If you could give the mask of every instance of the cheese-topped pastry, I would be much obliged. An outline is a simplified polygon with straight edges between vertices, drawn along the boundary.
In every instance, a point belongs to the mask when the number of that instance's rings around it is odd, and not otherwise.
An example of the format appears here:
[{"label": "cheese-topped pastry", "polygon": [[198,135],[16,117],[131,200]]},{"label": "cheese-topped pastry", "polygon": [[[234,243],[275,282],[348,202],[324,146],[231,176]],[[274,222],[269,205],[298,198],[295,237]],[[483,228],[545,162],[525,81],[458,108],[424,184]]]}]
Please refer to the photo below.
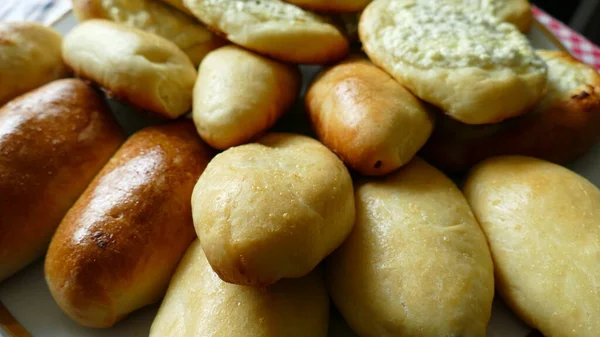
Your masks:
[{"label": "cheese-topped pastry", "polygon": [[448,4],[443,1],[409,0],[375,0],[365,11],[361,17],[359,31],[365,50],[371,59],[423,100],[439,107],[453,118],[468,124],[490,124],[525,113],[539,101],[545,89],[546,77],[546,65],[536,54],[525,36],[520,33],[514,25],[503,23],[490,15]]},{"label": "cheese-topped pastry", "polygon": [[184,4],[191,10],[193,14],[210,28],[233,42],[246,48],[282,61],[296,63],[318,64],[335,62],[348,54],[349,44],[345,36],[329,19],[280,0],[184,0]]},{"label": "cheese-topped pastry", "polygon": [[533,20],[533,16],[531,10],[531,6],[528,0],[442,0],[450,3],[465,7],[469,10],[480,10],[492,15],[502,21],[514,24],[523,32],[526,32],[530,30]]},{"label": "cheese-topped pastry", "polygon": [[73,0],[74,12],[80,21],[96,18],[109,20],[159,35],[173,42],[187,54],[195,65],[198,65],[207,53],[226,42],[211,32],[196,20],[167,5],[155,0]]},{"label": "cheese-topped pastry", "polygon": [[562,164],[570,163],[590,150],[600,139],[600,75],[594,68],[575,59],[566,52],[538,50],[537,54],[548,64],[548,76],[547,91],[544,97],[534,110],[518,118],[492,125],[466,125],[447,118],[439,118],[433,135],[423,152],[424,156],[438,167],[448,171],[464,171],[483,160],[494,156],[516,154],[531,156]]}]

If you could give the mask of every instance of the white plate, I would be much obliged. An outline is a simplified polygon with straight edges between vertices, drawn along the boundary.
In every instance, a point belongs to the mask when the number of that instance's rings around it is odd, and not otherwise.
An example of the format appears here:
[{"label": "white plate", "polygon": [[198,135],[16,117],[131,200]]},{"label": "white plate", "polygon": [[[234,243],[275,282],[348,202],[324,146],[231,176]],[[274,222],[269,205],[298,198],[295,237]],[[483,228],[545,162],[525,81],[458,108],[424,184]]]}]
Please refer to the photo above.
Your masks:
[{"label": "white plate", "polygon": [[[149,306],[135,312],[111,329],[92,329],[82,327],[67,317],[55,303],[52,298],[44,281],[43,268],[43,263],[39,261],[0,285],[0,299],[19,322],[35,337],[92,337],[125,336],[129,337],[148,336],[149,328],[157,309],[158,305]],[[501,301],[497,300],[494,306],[494,311],[488,329],[488,337],[526,337],[532,330],[513,316],[507,309]],[[600,187],[600,173],[597,168],[600,167],[600,146],[597,146],[592,152],[570,167],[589,179]],[[529,36],[535,47],[541,49],[564,49],[556,39],[546,29],[539,25],[535,25]],[[110,102],[119,120],[130,133],[149,121],[137,119],[140,116],[127,110],[116,102]],[[333,310],[330,328],[330,337],[355,337],[338,313]],[[73,14],[68,14],[53,26],[63,34],[72,28],[77,22]],[[301,104],[298,104],[292,113],[285,117],[290,125],[302,117]],[[305,85],[318,70],[318,67],[304,67],[303,72]]]}]

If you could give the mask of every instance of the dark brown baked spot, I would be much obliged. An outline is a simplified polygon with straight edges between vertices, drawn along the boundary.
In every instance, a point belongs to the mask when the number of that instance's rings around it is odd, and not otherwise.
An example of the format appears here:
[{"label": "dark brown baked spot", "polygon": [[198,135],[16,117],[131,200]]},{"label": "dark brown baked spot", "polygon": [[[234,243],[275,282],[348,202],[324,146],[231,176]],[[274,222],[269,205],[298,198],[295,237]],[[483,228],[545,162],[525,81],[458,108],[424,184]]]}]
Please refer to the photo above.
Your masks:
[{"label": "dark brown baked spot", "polygon": [[382,161],[377,161],[374,166],[374,168],[379,169],[382,165]]},{"label": "dark brown baked spot", "polygon": [[575,99],[581,100],[586,98],[590,97],[590,94],[588,92],[584,91],[581,92],[581,93],[573,95],[572,98]]}]

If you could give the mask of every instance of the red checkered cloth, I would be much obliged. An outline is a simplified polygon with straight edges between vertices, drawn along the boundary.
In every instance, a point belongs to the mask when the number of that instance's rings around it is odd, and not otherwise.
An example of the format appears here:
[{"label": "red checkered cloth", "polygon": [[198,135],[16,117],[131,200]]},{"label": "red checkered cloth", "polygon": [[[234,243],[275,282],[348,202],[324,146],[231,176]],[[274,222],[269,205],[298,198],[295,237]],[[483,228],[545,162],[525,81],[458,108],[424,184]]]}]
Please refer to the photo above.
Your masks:
[{"label": "red checkered cloth", "polygon": [[600,48],[570,28],[564,24],[537,7],[533,6],[533,13],[537,20],[551,31],[571,53],[575,57],[584,62],[593,66],[600,71]]}]

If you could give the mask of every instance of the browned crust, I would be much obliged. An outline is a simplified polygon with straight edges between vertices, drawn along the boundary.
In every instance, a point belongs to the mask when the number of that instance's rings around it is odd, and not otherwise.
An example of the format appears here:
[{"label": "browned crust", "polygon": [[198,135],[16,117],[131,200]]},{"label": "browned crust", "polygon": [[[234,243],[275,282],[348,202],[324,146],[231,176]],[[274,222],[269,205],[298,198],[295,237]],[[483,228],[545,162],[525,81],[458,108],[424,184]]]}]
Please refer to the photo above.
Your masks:
[{"label": "browned crust", "polygon": [[0,135],[0,219],[0,265],[6,266],[20,262],[19,266],[42,254],[53,232],[64,215],[95,175],[117,149],[123,140],[123,135],[102,98],[92,87],[77,79],[66,79],[52,82],[10,102],[0,110],[0,125],[11,126],[3,129]]},{"label": "browned crust", "polygon": [[92,327],[110,327],[132,310],[158,300],[166,288],[169,279],[183,253],[196,236],[192,221],[190,200],[193,187],[212,155],[212,151],[200,140],[191,121],[181,121],[165,125],[147,128],[133,135],[122,147],[96,177],[64,218],[51,243],[45,263],[46,278],[52,294],[57,302],[66,313],[81,324]]},{"label": "browned crust", "polygon": [[[568,164],[586,153],[600,140],[600,79],[600,75],[596,74],[594,81],[581,86],[576,90],[563,97],[557,98],[543,110],[538,109],[523,116],[494,125],[480,126],[471,126],[452,121],[445,117],[440,117],[434,134],[423,150],[424,157],[444,170],[454,172],[463,172],[479,162],[490,157],[502,155],[525,155],[540,158],[560,164]],[[565,62],[579,67],[581,63],[563,51],[544,51]]]},{"label": "browned crust", "polygon": [[[365,87],[377,88],[377,92],[362,92],[360,97],[350,98],[360,100],[370,100],[373,108],[368,111],[361,111],[372,118],[381,119],[389,110],[382,106],[382,110],[376,107],[382,103],[378,98],[382,93],[384,87],[388,93],[400,85],[390,76],[361,57],[354,56],[339,64],[321,72],[308,88],[305,97],[305,107],[312,127],[320,140],[335,153],[349,166],[362,174],[379,176],[384,175],[396,170],[399,166],[382,152],[380,141],[385,135],[378,134],[359,128],[350,128],[343,124],[343,121],[334,122],[334,112],[324,113],[322,104],[323,100],[327,100],[330,108],[335,100],[350,99],[347,97],[338,97],[340,84],[346,89],[351,88],[358,90]],[[328,120],[322,120],[322,115],[330,116]],[[356,141],[357,137],[361,139],[360,143]]]},{"label": "browned crust", "polygon": [[288,3],[292,4],[307,10],[331,14],[335,14],[354,13],[359,12],[365,8],[371,1],[363,1],[364,4],[356,6],[350,6],[336,5],[327,0],[317,3],[313,2],[312,4],[305,1],[299,0],[282,0]]}]

